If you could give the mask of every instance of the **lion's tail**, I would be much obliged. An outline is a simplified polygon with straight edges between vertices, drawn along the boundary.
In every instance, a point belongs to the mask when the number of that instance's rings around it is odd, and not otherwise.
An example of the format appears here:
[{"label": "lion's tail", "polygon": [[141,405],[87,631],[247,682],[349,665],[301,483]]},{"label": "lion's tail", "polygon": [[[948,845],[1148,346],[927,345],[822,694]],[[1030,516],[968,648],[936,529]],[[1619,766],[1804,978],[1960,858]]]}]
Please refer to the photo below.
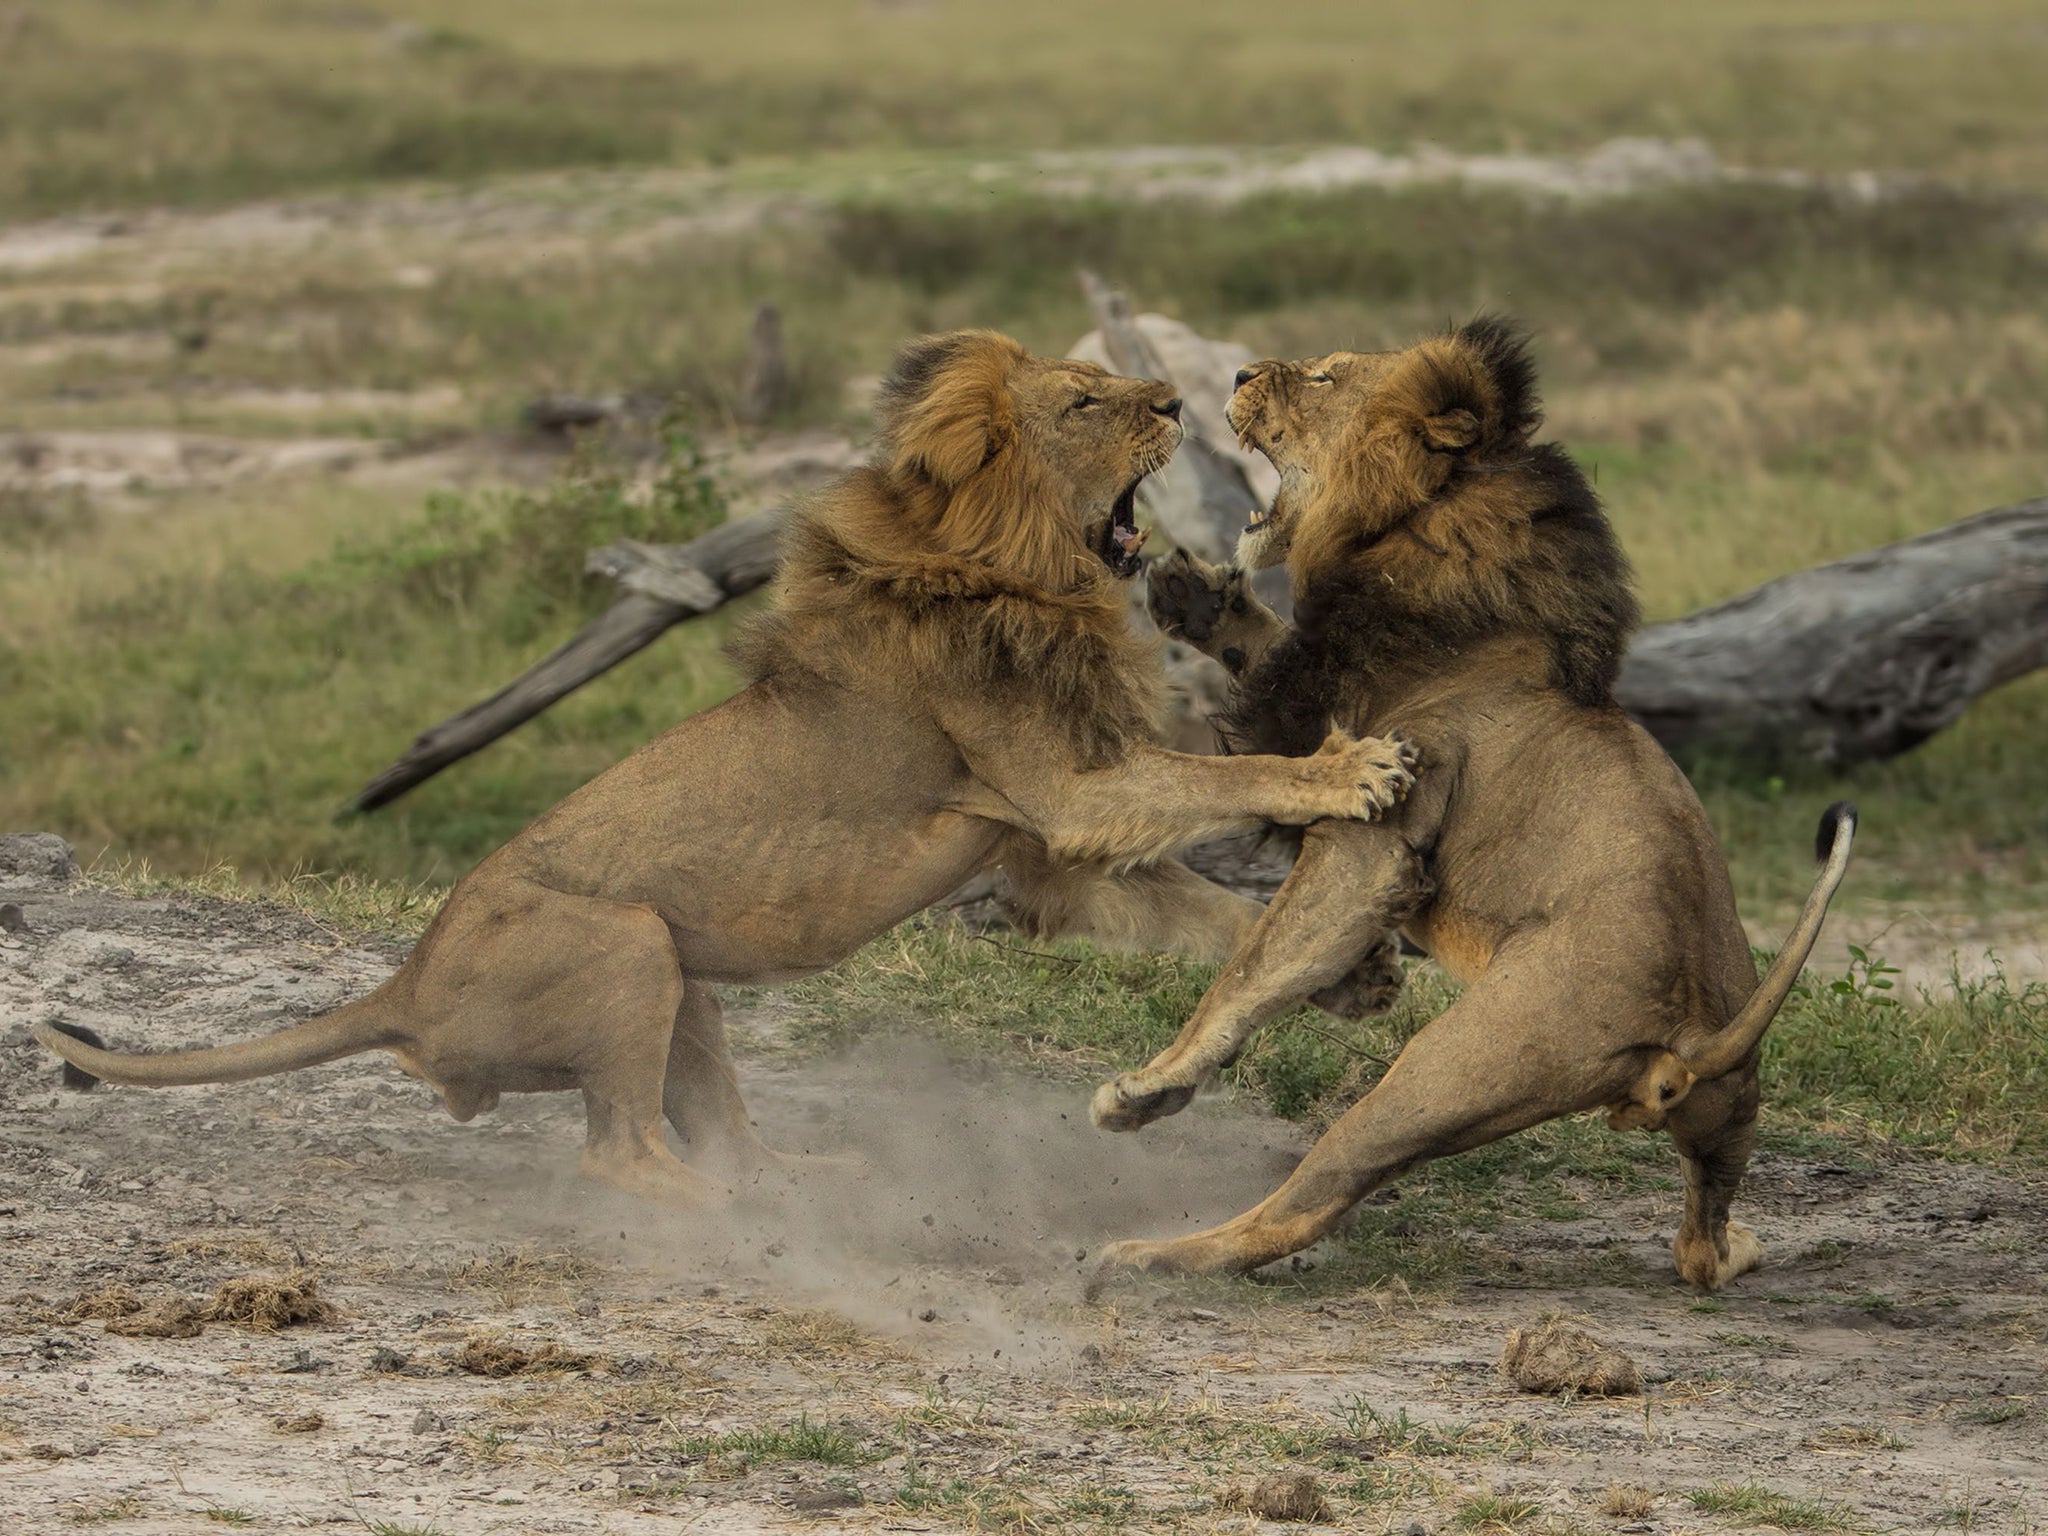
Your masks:
[{"label": "lion's tail", "polygon": [[1824,864],[1794,928],[1749,1001],[1727,1025],[1708,1038],[1698,1053],[1685,1057],[1685,1064],[1699,1080],[1723,1076],[1743,1061],[1758,1044],[1786,1000],[1819,935],[1830,902],[1846,873],[1857,823],[1857,812],[1853,803],[1842,801],[1830,805],[1821,817],[1816,837],[1816,855]]},{"label": "lion's tail", "polygon": [[310,1066],[388,1044],[401,1037],[392,1026],[393,1010],[382,989],[325,1014],[254,1040],[218,1047],[136,1054],[106,1050],[91,1032],[67,1025],[36,1025],[35,1036],[65,1061],[64,1084],[83,1090],[102,1080],[121,1084],[160,1087],[241,1081]]}]

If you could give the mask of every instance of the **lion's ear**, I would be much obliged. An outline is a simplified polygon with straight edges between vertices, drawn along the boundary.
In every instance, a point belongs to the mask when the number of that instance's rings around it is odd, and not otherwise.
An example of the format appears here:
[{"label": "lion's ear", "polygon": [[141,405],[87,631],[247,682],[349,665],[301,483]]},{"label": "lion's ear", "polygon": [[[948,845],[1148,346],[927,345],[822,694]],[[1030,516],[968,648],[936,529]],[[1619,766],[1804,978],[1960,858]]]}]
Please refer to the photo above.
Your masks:
[{"label": "lion's ear", "polygon": [[919,474],[948,489],[958,487],[993,459],[1008,443],[1015,429],[1007,381],[1011,369],[1024,354],[1020,344],[996,333],[968,331],[921,339],[904,348],[884,386],[880,403],[883,434],[894,470]]},{"label": "lion's ear", "polygon": [[1480,420],[1473,411],[1459,407],[1428,416],[1422,421],[1422,435],[1425,442],[1433,451],[1458,453],[1469,449],[1480,437]]}]

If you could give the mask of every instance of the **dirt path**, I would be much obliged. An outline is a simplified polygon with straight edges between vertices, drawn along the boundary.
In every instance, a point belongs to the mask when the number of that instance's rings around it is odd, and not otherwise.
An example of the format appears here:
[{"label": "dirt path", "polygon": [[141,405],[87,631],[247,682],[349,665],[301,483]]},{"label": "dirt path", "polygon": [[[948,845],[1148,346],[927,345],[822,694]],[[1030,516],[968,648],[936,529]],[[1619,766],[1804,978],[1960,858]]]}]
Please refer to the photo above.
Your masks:
[{"label": "dirt path", "polygon": [[[751,1102],[785,1146],[864,1150],[872,1173],[749,1191],[719,1220],[659,1214],[573,1182],[581,1109],[567,1096],[532,1097],[461,1127],[381,1055],[244,1086],[63,1095],[24,1026],[50,1016],[99,1027],[127,1046],[209,1043],[302,1016],[375,983],[397,956],[278,909],[0,880],[29,923],[0,946],[0,1530],[156,1533],[334,1524],[398,1533],[778,1531],[820,1521],[862,1530],[1251,1528],[1232,1495],[1278,1467],[1312,1469],[1346,1530],[1447,1529],[1717,1531],[1767,1524],[2020,1532],[2047,1518],[2048,1179],[1902,1158],[1855,1168],[1778,1156],[1761,1160],[1746,1199],[1773,1261],[1718,1303],[1696,1303],[1668,1274],[1672,1193],[1616,1194],[1592,1221],[1515,1220],[1477,1240],[1494,1261],[1425,1295],[1344,1282],[1341,1263],[1268,1284],[1127,1287],[1084,1305],[1076,1256],[1113,1234],[1181,1229],[1262,1193],[1297,1147],[1293,1127],[1220,1107],[1182,1116],[1154,1137],[1105,1138],[1086,1128],[1081,1085],[1005,1066],[947,1063],[914,1040],[822,1061],[784,1048],[774,998],[738,1010]],[[1506,1330],[1557,1310],[1575,1315],[1638,1359],[1652,1383],[1646,1398],[1565,1402],[1517,1394],[1493,1369]],[[207,1295],[232,1276],[304,1264],[342,1317],[270,1334],[219,1321],[188,1338],[126,1337],[84,1313]],[[542,1354],[523,1374],[487,1376],[461,1366],[516,1364],[506,1345]]]},{"label": "dirt path", "polygon": [[267,200],[214,211],[138,209],[0,225],[0,275],[82,269],[102,278],[115,270],[128,280],[227,253],[290,253],[339,241],[384,252],[462,249],[469,261],[489,255],[531,262],[588,246],[619,250],[724,233],[809,214],[846,194],[981,195],[1008,185],[1049,197],[1199,198],[1230,204],[1275,191],[1330,192],[1348,188],[1459,184],[1582,199],[1628,196],[1674,186],[1734,183],[1823,188],[1857,198],[1878,198],[1915,180],[1873,171],[1841,176],[1728,166],[1700,139],[1617,138],[1578,155],[1463,154],[1425,145],[1400,154],[1347,145],[1286,149],[1196,145],[1052,151],[1012,155],[864,156],[814,159],[810,185],[792,185],[787,167],[774,163],[731,171],[660,168],[530,173],[459,185],[413,184]]}]

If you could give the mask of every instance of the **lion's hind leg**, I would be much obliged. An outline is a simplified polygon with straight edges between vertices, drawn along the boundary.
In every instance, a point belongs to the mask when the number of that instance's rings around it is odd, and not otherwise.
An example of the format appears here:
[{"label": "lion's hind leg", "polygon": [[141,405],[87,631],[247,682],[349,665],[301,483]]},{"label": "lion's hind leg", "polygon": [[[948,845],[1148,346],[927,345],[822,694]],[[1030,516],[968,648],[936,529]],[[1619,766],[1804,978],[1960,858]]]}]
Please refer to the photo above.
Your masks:
[{"label": "lion's hind leg", "polygon": [[634,1194],[695,1207],[719,1203],[727,1192],[677,1159],[661,1132],[663,1067],[684,986],[667,926],[644,905],[562,893],[523,879],[489,887],[458,891],[415,988],[415,1012],[431,1022],[411,1050],[424,1077],[450,1087],[449,1107],[459,1118],[488,1106],[500,1091],[582,1090],[587,1110],[587,1136],[579,1167],[584,1176]]},{"label": "lion's hind leg", "polygon": [[676,1011],[661,1089],[662,1109],[693,1161],[740,1180],[772,1170],[861,1170],[860,1161],[851,1157],[784,1153],[769,1146],[759,1136],[740,1092],[716,990],[706,981],[688,979]]},{"label": "lion's hind leg", "polygon": [[1531,979],[1541,968],[1499,964],[1408,1043],[1383,1079],[1321,1138],[1281,1187],[1253,1209],[1214,1228],[1172,1241],[1120,1241],[1103,1250],[1101,1275],[1121,1266],[1181,1273],[1243,1273],[1299,1251],[1331,1232],[1358,1201],[1378,1187],[1423,1162],[1482,1146],[1548,1120],[1610,1102],[1628,1082],[1629,1069],[1603,1050],[1586,1051],[1584,1035],[1560,1026],[1571,1002]]},{"label": "lion's hind leg", "polygon": [[1680,1153],[1686,1204],[1673,1244],[1673,1261],[1681,1277],[1704,1290],[1716,1290],[1762,1263],[1763,1247],[1751,1228],[1730,1219],[1729,1209],[1743,1179],[1755,1142],[1759,1093],[1754,1067],[1696,1084],[1666,1122]]}]

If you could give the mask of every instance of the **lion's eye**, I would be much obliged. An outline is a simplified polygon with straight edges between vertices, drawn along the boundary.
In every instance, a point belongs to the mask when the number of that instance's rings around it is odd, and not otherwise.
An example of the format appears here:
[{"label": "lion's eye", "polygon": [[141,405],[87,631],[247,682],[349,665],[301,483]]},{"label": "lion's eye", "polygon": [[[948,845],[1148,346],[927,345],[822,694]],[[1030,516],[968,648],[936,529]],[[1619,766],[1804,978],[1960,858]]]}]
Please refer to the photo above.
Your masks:
[{"label": "lion's eye", "polygon": [[1304,376],[1306,382],[1313,384],[1326,385],[1333,382],[1332,377],[1327,373],[1312,373]]},{"label": "lion's eye", "polygon": [[1100,397],[1085,394],[1080,396],[1073,402],[1071,409],[1078,410],[1092,407],[1100,403]]}]

